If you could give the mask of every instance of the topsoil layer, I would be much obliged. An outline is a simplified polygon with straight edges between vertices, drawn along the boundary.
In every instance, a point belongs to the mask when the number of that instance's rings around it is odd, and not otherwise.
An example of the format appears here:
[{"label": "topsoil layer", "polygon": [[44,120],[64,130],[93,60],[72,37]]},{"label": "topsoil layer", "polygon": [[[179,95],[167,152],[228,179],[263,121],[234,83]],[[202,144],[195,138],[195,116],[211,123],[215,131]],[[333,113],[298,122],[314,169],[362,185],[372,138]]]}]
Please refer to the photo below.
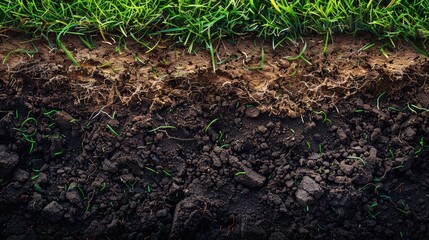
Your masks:
[{"label": "topsoil layer", "polygon": [[[0,69],[0,239],[342,239],[429,239],[429,88],[427,82],[429,61],[403,42],[395,42],[395,50],[380,42],[369,50],[360,49],[372,40],[367,37],[336,37],[323,55],[323,37],[304,38],[308,46],[302,58],[287,60],[286,56],[296,57],[304,46],[303,42],[285,43],[273,50],[272,43],[246,40],[218,43],[217,70],[212,70],[210,54],[201,48],[187,54],[187,49],[171,43],[160,43],[154,50],[132,43],[96,40],[99,46],[91,50],[72,37],[62,40],[82,67],[76,68],[61,50],[49,46],[49,41],[31,40],[15,36],[3,40],[0,56],[5,62]],[[157,42],[146,41],[151,46]]]}]

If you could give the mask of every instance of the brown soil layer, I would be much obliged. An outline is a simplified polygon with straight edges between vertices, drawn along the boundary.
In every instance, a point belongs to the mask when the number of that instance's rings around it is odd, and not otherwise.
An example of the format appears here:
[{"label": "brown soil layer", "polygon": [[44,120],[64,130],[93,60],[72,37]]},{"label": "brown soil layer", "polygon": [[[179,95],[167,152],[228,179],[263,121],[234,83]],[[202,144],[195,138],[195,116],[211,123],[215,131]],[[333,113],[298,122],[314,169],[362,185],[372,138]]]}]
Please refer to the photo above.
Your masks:
[{"label": "brown soil layer", "polygon": [[[388,59],[379,50],[381,43],[366,51],[358,51],[371,40],[367,37],[337,36],[323,56],[323,37],[305,38],[308,48],[304,55],[311,65],[302,59],[291,61],[283,57],[299,55],[304,43],[285,43],[273,50],[272,43],[246,40],[219,43],[217,71],[212,71],[210,55],[206,50],[198,49],[190,55],[185,48],[165,43],[147,53],[148,49],[131,42],[118,49],[117,44],[98,41],[99,46],[91,50],[85,48],[76,38],[66,38],[62,40],[82,67],[75,67],[62,51],[50,48],[46,40],[29,41],[17,35],[3,41],[0,57],[6,60],[0,69],[0,236],[5,239],[169,239],[429,239],[429,88],[427,82],[429,61],[401,42],[396,42],[396,49],[386,49]],[[37,50],[31,57],[20,50],[7,54],[16,49]],[[262,45],[264,50],[263,68],[259,70]]]}]

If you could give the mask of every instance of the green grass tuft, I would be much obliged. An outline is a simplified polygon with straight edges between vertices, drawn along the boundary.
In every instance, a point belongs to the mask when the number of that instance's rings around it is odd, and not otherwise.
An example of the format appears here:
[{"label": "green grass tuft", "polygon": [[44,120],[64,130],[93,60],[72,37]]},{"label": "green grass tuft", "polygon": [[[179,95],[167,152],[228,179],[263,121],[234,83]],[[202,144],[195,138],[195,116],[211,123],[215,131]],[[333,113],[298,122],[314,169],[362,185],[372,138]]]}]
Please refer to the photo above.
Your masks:
[{"label": "green grass tuft", "polygon": [[285,39],[292,39],[312,33],[326,34],[323,52],[326,55],[329,38],[339,32],[355,34],[360,31],[370,32],[380,38],[388,38],[393,43],[392,39],[405,38],[415,49],[423,54],[429,54],[421,47],[417,47],[416,39],[429,37],[429,22],[427,17],[429,12],[429,0],[412,1],[332,0],[300,1],[278,0],[263,1],[255,0],[220,0],[216,1],[188,0],[157,0],[149,1],[127,0],[71,0],[67,1],[45,0],[2,0],[0,4],[0,32],[11,30],[18,30],[34,36],[46,39],[50,36],[56,36],[56,43],[76,66],[80,65],[61,41],[62,35],[77,35],[85,46],[91,49],[94,45],[91,39],[96,32],[107,42],[112,38],[122,41],[130,37],[146,46],[149,52],[153,48],[142,42],[142,37],[171,38],[188,47],[188,52],[193,52],[197,44],[210,49],[213,70],[217,69],[214,55],[216,43],[224,37],[251,35],[273,40],[273,46],[277,46]]}]

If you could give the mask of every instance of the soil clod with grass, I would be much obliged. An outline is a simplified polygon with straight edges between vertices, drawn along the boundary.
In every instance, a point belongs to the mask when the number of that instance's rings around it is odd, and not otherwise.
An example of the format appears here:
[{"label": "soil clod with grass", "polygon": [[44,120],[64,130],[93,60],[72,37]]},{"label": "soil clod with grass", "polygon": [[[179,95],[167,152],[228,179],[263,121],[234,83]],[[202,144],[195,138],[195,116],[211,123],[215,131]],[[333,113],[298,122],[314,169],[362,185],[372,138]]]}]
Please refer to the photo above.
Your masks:
[{"label": "soil clod with grass", "polygon": [[[396,43],[397,49],[380,52],[381,43],[374,48],[362,50],[370,38],[341,36],[323,53],[323,37],[304,38],[307,50],[302,57],[292,60],[283,57],[300,54],[304,42],[293,42],[271,51],[270,44],[243,40],[238,43],[225,43],[225,49],[218,52],[217,70],[213,72],[210,52],[203,50],[190,54],[182,47],[159,48],[142,55],[142,47],[131,43],[119,52],[115,47],[100,41],[100,46],[91,50],[74,43],[74,37],[63,37],[62,41],[73,54],[82,67],[78,68],[63,54],[54,54],[43,41],[5,41],[3,47],[11,52],[16,46],[37,48],[39,53],[29,56],[23,52],[10,54],[0,69],[0,222],[1,239],[80,239],[84,238],[137,239],[429,239],[429,114],[428,59],[401,42]],[[265,44],[262,69],[248,67],[260,64],[261,44]]]}]

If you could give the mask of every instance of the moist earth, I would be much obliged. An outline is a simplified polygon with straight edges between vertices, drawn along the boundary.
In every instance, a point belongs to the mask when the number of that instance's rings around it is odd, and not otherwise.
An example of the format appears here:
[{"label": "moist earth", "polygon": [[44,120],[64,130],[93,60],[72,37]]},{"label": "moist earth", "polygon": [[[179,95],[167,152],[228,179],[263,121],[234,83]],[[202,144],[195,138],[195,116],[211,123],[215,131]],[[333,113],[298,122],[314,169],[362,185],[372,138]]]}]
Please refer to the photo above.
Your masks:
[{"label": "moist earth", "polygon": [[[214,76],[223,76],[221,72],[204,71],[170,80],[169,88],[174,89],[187,84],[193,95],[169,95],[174,103],[157,104],[143,97],[132,96],[125,101],[119,97],[112,97],[108,103],[95,95],[82,99],[82,92],[63,76],[95,77],[89,73],[49,68],[47,74],[34,60],[27,62],[21,59],[12,69],[3,68],[0,87],[0,236],[4,239],[262,239],[429,239],[429,88],[426,83],[429,64],[425,61],[404,67],[400,73],[391,71],[392,65],[386,65],[384,70],[377,69],[377,80],[368,81],[347,98],[318,100],[308,108],[285,109],[252,97],[257,95],[242,95],[240,91],[219,91],[220,87],[209,80]],[[320,70],[321,78],[330,74],[321,68],[323,61],[306,68],[302,72]],[[118,90],[129,78],[123,75],[113,81]],[[191,84],[198,81],[208,82],[193,90]],[[43,64],[55,64],[44,59]],[[280,80],[276,88],[283,89]],[[103,77],[96,74],[97,82]],[[381,61],[371,57],[368,61]]]}]

